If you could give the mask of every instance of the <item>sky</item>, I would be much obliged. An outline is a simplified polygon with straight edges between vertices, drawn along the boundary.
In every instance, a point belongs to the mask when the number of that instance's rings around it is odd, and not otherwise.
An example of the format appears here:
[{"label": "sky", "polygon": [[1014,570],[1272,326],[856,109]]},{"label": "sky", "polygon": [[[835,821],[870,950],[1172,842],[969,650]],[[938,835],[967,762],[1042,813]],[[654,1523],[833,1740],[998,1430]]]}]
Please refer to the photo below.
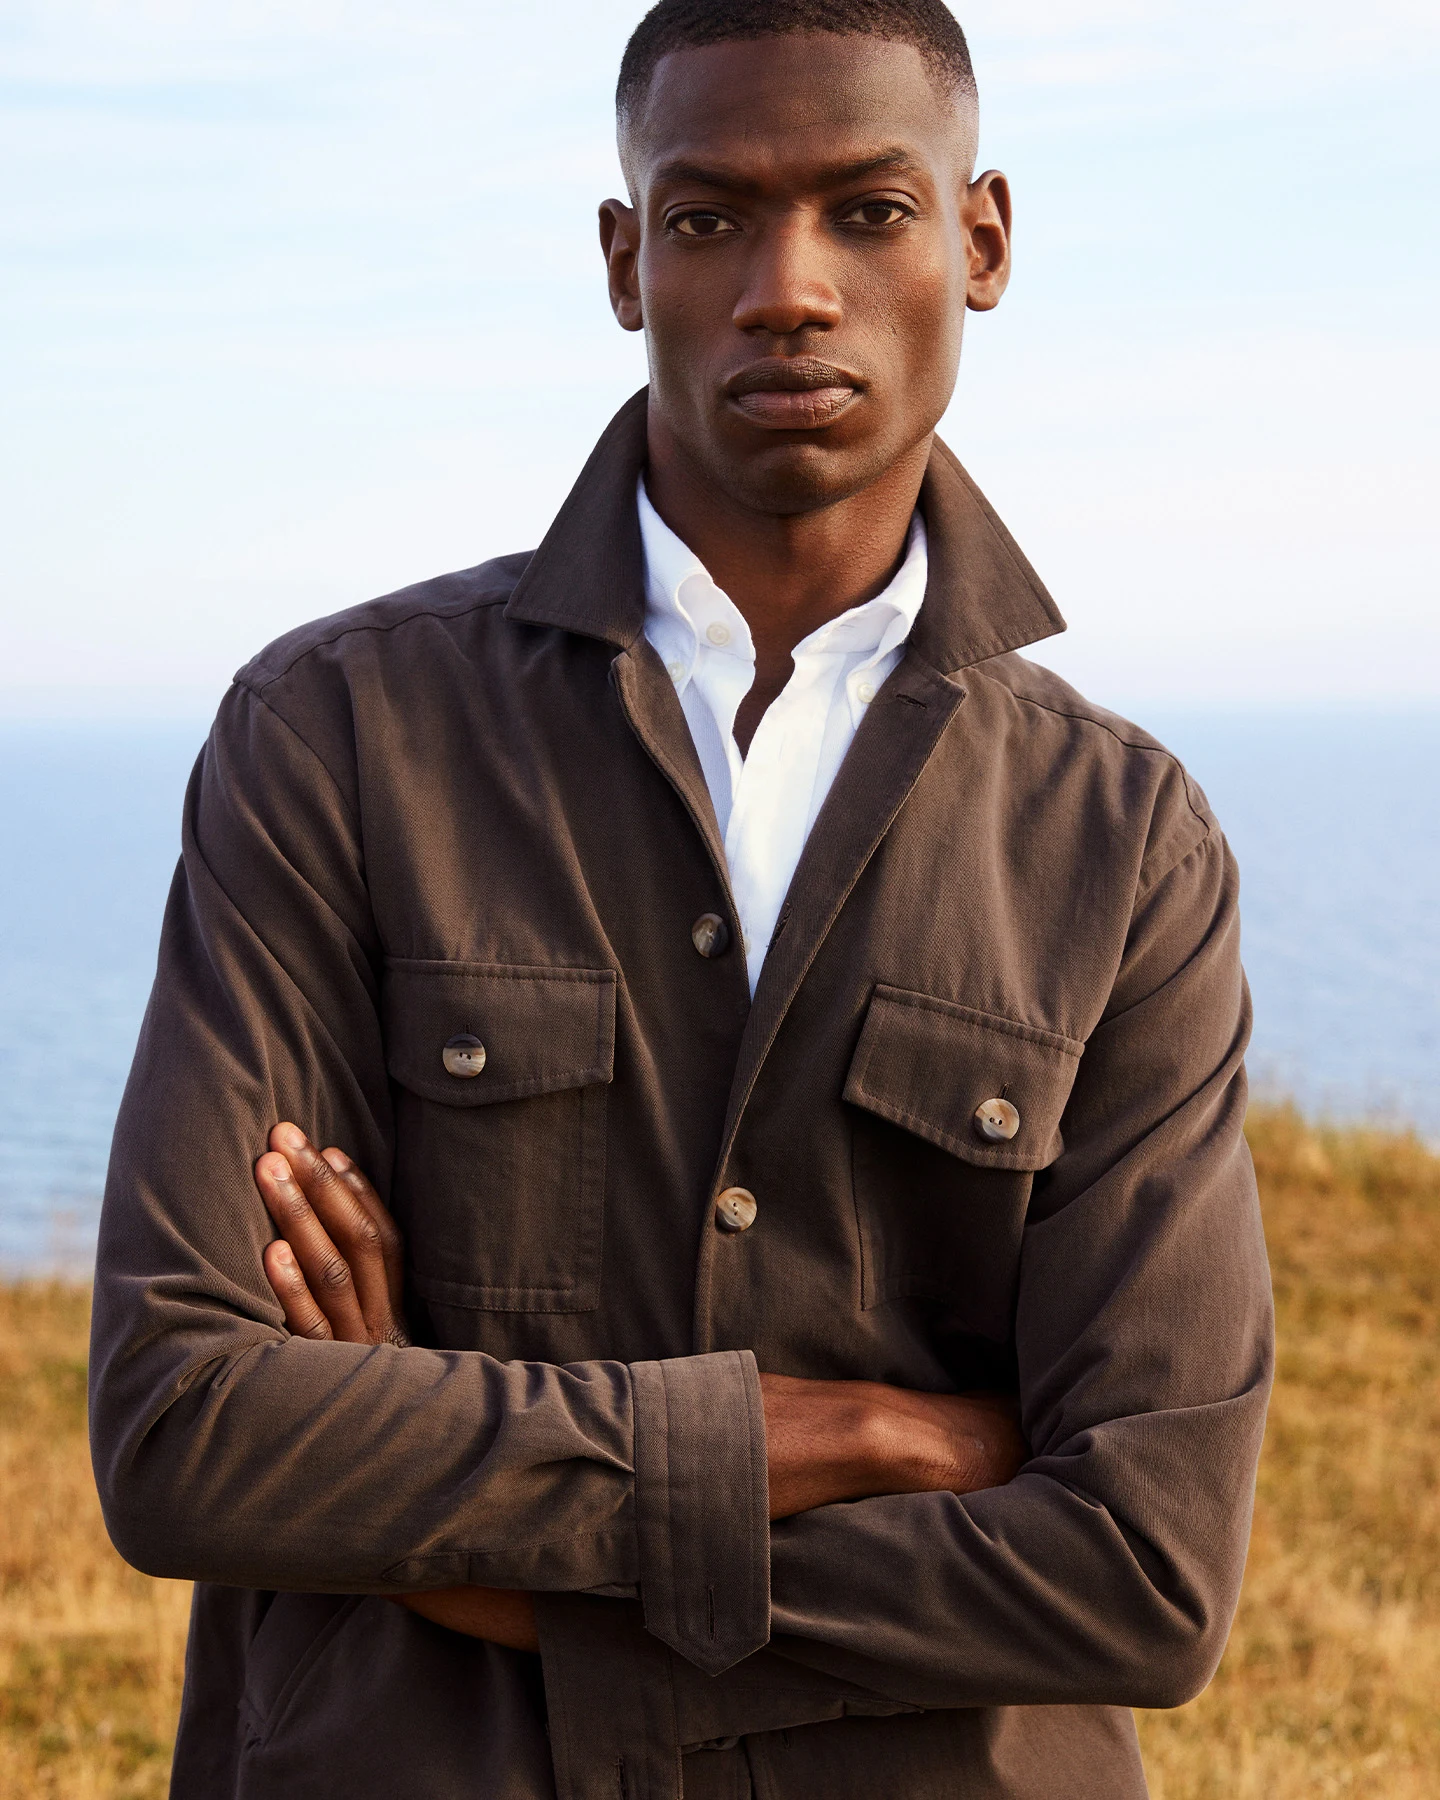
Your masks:
[{"label": "sky", "polygon": [[[234,669],[281,630],[418,579],[538,542],[597,433],[644,376],[643,346],[610,319],[595,231],[595,203],[622,188],[613,145],[613,74],[639,4],[582,0],[519,7],[482,0],[36,0],[0,3],[0,717],[199,717],[211,711]],[[1440,245],[1434,95],[1440,68],[1440,9],[1430,0],[1190,0],[980,0],[962,10],[982,93],[981,163],[1006,169],[1016,189],[1015,277],[1001,308],[969,321],[959,389],[941,430],[1008,522],[1072,627],[1038,654],[1097,700],[1143,719],[1147,707],[1440,705]]]}]

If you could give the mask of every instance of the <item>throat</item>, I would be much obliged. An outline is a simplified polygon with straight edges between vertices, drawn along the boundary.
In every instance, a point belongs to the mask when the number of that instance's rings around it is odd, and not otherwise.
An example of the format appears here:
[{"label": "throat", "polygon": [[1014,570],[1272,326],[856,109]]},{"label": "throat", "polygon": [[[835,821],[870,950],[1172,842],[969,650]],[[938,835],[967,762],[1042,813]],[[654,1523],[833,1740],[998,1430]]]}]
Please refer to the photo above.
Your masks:
[{"label": "throat", "polygon": [[770,706],[782,693],[793,672],[793,659],[787,650],[782,659],[776,657],[757,660],[755,680],[736,712],[733,730],[734,739],[742,757],[746,756],[762,718]]}]

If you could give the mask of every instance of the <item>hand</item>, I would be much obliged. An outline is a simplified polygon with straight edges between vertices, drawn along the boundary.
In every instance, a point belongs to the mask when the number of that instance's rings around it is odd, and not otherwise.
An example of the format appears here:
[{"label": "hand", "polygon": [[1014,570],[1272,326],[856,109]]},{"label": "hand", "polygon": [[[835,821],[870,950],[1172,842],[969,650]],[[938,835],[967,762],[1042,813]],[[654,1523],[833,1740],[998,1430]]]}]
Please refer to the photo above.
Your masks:
[{"label": "hand", "polygon": [[994,1394],[951,1395],[923,1393],[872,1382],[808,1380],[763,1373],[760,1379],[766,1422],[771,1519],[777,1519],[821,1505],[884,1494],[942,1491],[964,1494],[1008,1483],[1027,1459],[1028,1450],[1019,1427],[1018,1401]]},{"label": "hand", "polygon": [[400,1232],[369,1181],[344,1152],[334,1146],[318,1153],[297,1126],[282,1122],[270,1132],[270,1149],[255,1166],[256,1185],[280,1236],[263,1251],[264,1271],[284,1310],[287,1327],[295,1336],[365,1343],[409,1344],[403,1313],[403,1243]]},{"label": "hand", "polygon": [[[333,1146],[318,1153],[301,1130],[287,1121],[271,1130],[269,1151],[255,1164],[256,1185],[280,1236],[263,1251],[264,1270],[294,1336],[406,1347],[410,1342],[403,1315],[403,1242],[400,1232],[369,1181],[344,1152]],[[476,1587],[459,1587],[389,1596],[399,1604],[447,1628],[515,1649],[538,1651],[533,1602],[526,1592]]]}]

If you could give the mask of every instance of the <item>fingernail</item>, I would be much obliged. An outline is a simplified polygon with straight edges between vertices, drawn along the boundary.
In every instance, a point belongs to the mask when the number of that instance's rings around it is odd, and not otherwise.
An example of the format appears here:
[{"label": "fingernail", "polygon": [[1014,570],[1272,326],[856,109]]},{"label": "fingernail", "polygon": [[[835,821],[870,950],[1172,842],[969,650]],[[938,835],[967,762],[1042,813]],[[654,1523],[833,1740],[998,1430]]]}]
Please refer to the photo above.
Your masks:
[{"label": "fingernail", "polygon": [[345,1173],[352,1167],[351,1160],[339,1148],[329,1147],[322,1152],[324,1159],[333,1170],[340,1173]]},{"label": "fingernail", "polygon": [[289,1182],[292,1178],[292,1171],[289,1163],[285,1158],[277,1154],[270,1166],[270,1173],[273,1179],[279,1182]]},{"label": "fingernail", "polygon": [[304,1150],[307,1142],[305,1135],[295,1124],[285,1123],[279,1126],[275,1134],[278,1141],[292,1151]]},{"label": "fingernail", "polygon": [[294,1266],[294,1259],[288,1243],[283,1240],[278,1240],[276,1247],[276,1260],[288,1268]]}]

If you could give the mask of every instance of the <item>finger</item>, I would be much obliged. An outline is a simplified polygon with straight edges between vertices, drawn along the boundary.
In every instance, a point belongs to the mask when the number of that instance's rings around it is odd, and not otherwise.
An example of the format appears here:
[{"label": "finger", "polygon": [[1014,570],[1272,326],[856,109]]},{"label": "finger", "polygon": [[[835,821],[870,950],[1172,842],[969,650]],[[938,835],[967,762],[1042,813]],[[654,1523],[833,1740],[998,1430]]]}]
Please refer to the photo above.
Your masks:
[{"label": "finger", "polygon": [[381,1228],[359,1196],[355,1185],[322,1156],[298,1127],[286,1121],[271,1131],[271,1148],[283,1154],[314,1213],[343,1262],[370,1340],[375,1342],[392,1340],[400,1323],[393,1304]]},{"label": "finger", "polygon": [[287,1328],[293,1335],[319,1340],[332,1338],[333,1334],[325,1315],[316,1304],[288,1245],[283,1239],[266,1244],[262,1257],[265,1274],[283,1309]]},{"label": "finger", "polygon": [[393,1217],[365,1175],[345,1152],[332,1145],[321,1152],[325,1161],[347,1185],[356,1201],[364,1208],[379,1235],[391,1309],[397,1321],[403,1320],[404,1304],[404,1251],[403,1236]]},{"label": "finger", "polygon": [[280,1236],[286,1240],[310,1292],[330,1324],[334,1336],[347,1342],[369,1342],[368,1330],[352,1282],[349,1267],[315,1213],[294,1174],[287,1157],[271,1151],[257,1161],[255,1173],[257,1186]]}]

